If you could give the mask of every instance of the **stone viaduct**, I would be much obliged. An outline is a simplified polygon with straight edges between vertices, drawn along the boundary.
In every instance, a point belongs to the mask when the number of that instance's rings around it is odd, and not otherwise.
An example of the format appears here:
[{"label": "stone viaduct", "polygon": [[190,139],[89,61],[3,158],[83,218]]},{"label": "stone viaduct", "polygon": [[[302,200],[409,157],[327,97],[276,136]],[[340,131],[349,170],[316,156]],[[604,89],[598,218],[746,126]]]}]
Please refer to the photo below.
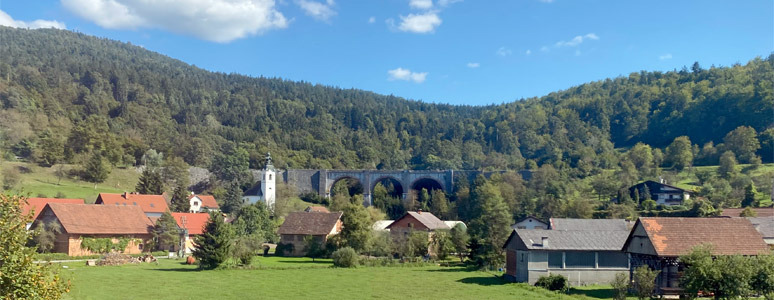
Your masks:
[{"label": "stone viaduct", "polygon": [[[429,187],[433,189],[441,189],[449,195],[453,192],[455,180],[463,179],[471,179],[482,173],[488,177],[494,173],[502,173],[503,171],[484,172],[478,171],[432,170],[324,170],[290,169],[279,172],[278,177],[282,178],[284,182],[297,188],[300,193],[314,192],[321,196],[329,197],[332,187],[337,181],[345,179],[353,179],[358,181],[363,189],[364,205],[368,206],[372,205],[371,194],[376,184],[386,179],[391,180],[396,187],[401,189],[405,200],[410,190],[417,190],[423,187]],[[520,175],[527,181],[532,173],[523,170]]]}]

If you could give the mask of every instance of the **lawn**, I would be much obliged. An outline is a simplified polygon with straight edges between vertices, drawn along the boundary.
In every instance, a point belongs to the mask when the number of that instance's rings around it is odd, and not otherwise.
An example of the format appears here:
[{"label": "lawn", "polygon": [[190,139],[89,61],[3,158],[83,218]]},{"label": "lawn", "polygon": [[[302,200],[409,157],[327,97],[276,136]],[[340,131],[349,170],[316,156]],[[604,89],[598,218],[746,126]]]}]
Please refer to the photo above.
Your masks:
[{"label": "lawn", "polygon": [[258,257],[254,263],[257,269],[241,269],[200,271],[194,266],[185,265],[177,260],[160,259],[158,265],[148,264],[102,267],[87,267],[81,262],[64,264],[69,267],[62,270],[63,275],[72,280],[72,289],[65,299],[298,299],[503,299],[594,299],[579,295],[563,295],[523,284],[506,283],[491,273],[471,270],[461,267],[442,267],[438,266],[416,267],[363,267],[352,269],[331,268],[331,260],[318,260],[314,262],[309,258]]},{"label": "lawn", "polygon": [[[38,166],[34,164],[19,162],[3,162],[2,168],[16,168],[23,171],[19,175],[20,180],[14,190],[23,194],[28,194],[32,197],[44,196],[49,197],[54,197],[61,192],[65,198],[76,198],[85,199],[86,203],[92,203],[96,200],[98,193],[120,193],[126,191],[133,191],[138,181],[140,174],[132,168],[114,168],[106,181],[97,185],[74,178],[63,177],[60,183],[55,173],[57,167],[49,168]],[[78,167],[73,165],[65,165],[65,169],[72,169]]]}]

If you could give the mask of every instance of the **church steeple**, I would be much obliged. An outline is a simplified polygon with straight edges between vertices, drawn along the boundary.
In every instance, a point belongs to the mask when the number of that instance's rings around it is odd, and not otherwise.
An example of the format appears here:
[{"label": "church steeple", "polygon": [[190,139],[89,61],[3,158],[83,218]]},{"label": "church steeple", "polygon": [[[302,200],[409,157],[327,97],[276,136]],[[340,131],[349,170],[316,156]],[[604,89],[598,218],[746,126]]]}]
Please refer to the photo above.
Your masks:
[{"label": "church steeple", "polygon": [[265,165],[264,170],[274,170],[274,166],[273,165],[271,156],[270,152],[267,152],[267,154],[265,158]]}]

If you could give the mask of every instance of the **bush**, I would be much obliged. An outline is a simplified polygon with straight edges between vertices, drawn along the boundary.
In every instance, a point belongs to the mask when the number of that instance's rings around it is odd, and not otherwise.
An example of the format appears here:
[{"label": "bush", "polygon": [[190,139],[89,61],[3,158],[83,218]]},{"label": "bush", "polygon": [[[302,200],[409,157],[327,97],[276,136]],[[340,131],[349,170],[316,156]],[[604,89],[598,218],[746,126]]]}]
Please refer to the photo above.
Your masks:
[{"label": "bush", "polygon": [[293,244],[289,244],[278,243],[275,249],[275,255],[278,256],[291,256],[295,249]]},{"label": "bush", "polygon": [[632,275],[633,276],[634,286],[638,299],[650,299],[653,293],[655,286],[655,281],[660,271],[651,270],[648,266],[640,266],[635,269]]},{"label": "bush", "polygon": [[358,256],[354,249],[350,247],[345,247],[337,250],[332,253],[333,265],[337,267],[347,268],[351,268],[357,265]]},{"label": "bush", "polygon": [[620,272],[622,273],[617,273],[615,277],[611,283],[610,283],[613,289],[614,293],[613,299],[618,300],[625,300],[627,295],[627,291],[629,286],[629,279],[626,273]]},{"label": "bush", "polygon": [[563,292],[569,289],[569,283],[566,277],[557,274],[553,274],[548,276],[541,276],[534,285],[540,287],[553,291],[558,291]]}]

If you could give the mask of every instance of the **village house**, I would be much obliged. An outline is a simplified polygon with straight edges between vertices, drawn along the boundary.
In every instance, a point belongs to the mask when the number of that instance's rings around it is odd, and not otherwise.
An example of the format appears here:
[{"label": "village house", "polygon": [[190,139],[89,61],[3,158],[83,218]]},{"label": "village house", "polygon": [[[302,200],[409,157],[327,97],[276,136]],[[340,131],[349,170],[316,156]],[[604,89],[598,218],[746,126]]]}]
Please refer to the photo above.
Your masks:
[{"label": "village house", "polygon": [[405,214],[393,222],[384,229],[390,230],[393,239],[402,238],[406,238],[411,231],[427,231],[431,236],[433,231],[440,230],[449,230],[450,228],[445,222],[439,219],[431,213],[420,211],[410,211]]},{"label": "village house", "polygon": [[654,217],[642,217],[637,220],[624,245],[623,250],[631,255],[631,271],[640,266],[646,265],[655,270],[660,271],[656,281],[656,291],[660,294],[676,294],[680,292],[679,282],[684,266],[677,260],[680,256],[690,253],[694,247],[704,244],[712,245],[712,255],[756,255],[768,252],[768,248],[761,235],[753,226],[749,220],[742,218],[676,218]]},{"label": "village house", "polygon": [[762,236],[766,244],[774,251],[774,217],[749,217],[745,219],[748,219],[755,228]]},{"label": "village house", "polygon": [[389,232],[389,229],[387,229],[387,225],[388,226],[394,222],[394,220],[378,220],[372,225],[372,229],[373,231],[384,232]]},{"label": "village house", "polygon": [[329,237],[340,233],[343,225],[341,220],[342,212],[334,212],[330,213],[320,212],[304,212],[293,212],[288,215],[278,230],[280,237],[280,243],[284,245],[292,245],[292,250],[285,254],[293,256],[303,256],[306,252],[306,243],[305,239],[310,236],[321,244],[325,244]]},{"label": "village house", "polygon": [[208,213],[212,211],[219,211],[219,206],[213,195],[196,195],[193,191],[188,198],[189,202],[189,213]]},{"label": "village house", "polygon": [[326,207],[322,206],[309,206],[303,211],[308,212],[321,212],[328,213],[330,212]]},{"label": "village house", "polygon": [[[176,221],[179,228],[183,229],[181,240],[186,255],[192,253],[195,246],[194,241],[195,237],[204,233],[204,228],[209,220],[210,214],[206,213],[170,213]],[[180,250],[179,245],[170,248],[170,252]]]},{"label": "village house", "polygon": [[33,222],[37,217],[45,206],[49,203],[59,203],[80,204],[84,204],[84,199],[74,199],[52,198],[27,198],[25,203],[22,208],[22,214],[25,215],[29,214],[31,211],[34,212],[31,218],[31,220],[27,225],[27,229],[29,229]]},{"label": "village house", "polygon": [[650,199],[655,201],[659,205],[671,206],[676,205],[682,205],[684,201],[690,199],[690,192],[684,189],[663,183],[652,181],[647,181],[635,185],[629,188],[629,192],[632,199],[639,197],[640,201],[645,201],[648,195]]},{"label": "village house", "polygon": [[541,276],[556,274],[564,276],[574,285],[607,284],[614,278],[617,273],[629,271],[629,262],[628,255],[621,251],[623,245],[628,235],[626,223],[622,220],[566,219],[553,219],[559,229],[554,228],[550,230],[538,229],[514,229],[503,247],[506,251],[506,279],[517,282],[526,282],[533,285]]},{"label": "village house", "polygon": [[147,217],[155,222],[164,212],[168,211],[168,206],[166,201],[162,195],[146,195],[134,193],[125,193],[120,194],[104,193],[100,193],[95,203],[99,205],[122,206],[136,206],[140,207]]},{"label": "village house", "polygon": [[124,254],[138,254],[142,252],[144,246],[151,238],[150,230],[154,225],[138,206],[130,205],[97,205],[58,203],[47,203],[33,223],[32,228],[39,226],[43,223],[55,222],[59,224],[62,232],[56,235],[53,252],[65,253],[71,256],[79,256],[97,254],[82,245],[85,238],[104,238],[111,239],[114,244],[118,244],[123,240],[128,242],[123,250]]},{"label": "village house", "polygon": [[533,216],[528,216],[521,219],[511,226],[512,229],[549,229],[549,224]]}]

